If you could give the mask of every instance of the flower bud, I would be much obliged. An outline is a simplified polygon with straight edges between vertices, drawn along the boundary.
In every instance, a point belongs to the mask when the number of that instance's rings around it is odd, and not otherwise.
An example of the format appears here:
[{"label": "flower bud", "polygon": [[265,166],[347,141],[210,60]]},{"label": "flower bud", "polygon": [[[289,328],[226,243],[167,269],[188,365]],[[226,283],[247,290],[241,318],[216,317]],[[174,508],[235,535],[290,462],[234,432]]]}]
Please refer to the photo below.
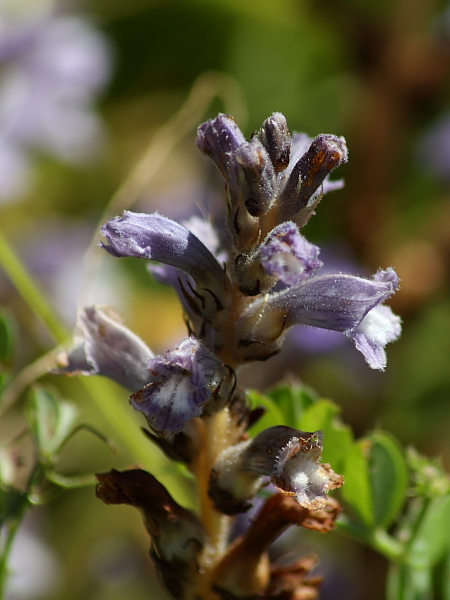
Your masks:
[{"label": "flower bud", "polygon": [[292,170],[280,197],[280,214],[281,220],[293,219],[298,222],[298,213],[306,210],[307,215],[300,218],[299,226],[303,226],[312,214],[313,209],[318,202],[312,202],[313,197],[328,175],[336,168],[347,161],[348,155],[345,138],[327,134],[319,134],[312,142],[308,150],[298,161]]},{"label": "flower bud", "polygon": [[223,450],[219,457],[212,470],[208,492],[217,509],[230,516],[247,511],[252,506],[251,501],[261,487],[265,478],[261,475],[245,468],[243,458],[245,449],[251,444],[251,440],[247,440]]},{"label": "flower bud", "polygon": [[262,128],[258,136],[266,149],[269,155],[276,173],[280,172],[287,168],[290,159],[291,143],[291,138],[286,119],[283,114],[279,112],[275,112],[269,118],[264,121]]},{"label": "flower bud", "polygon": [[327,500],[326,492],[341,486],[344,482],[343,477],[334,472],[329,465],[320,463],[323,432],[303,432],[287,426],[274,426],[263,431],[252,440],[248,440],[226,449],[219,456],[212,473],[209,492],[218,509],[227,514],[234,514],[247,510],[250,506],[250,502],[268,477],[275,486],[286,494],[294,496],[298,503],[306,509],[315,511],[325,507]]},{"label": "flower bud", "polygon": [[254,217],[258,217],[267,213],[270,209],[274,199],[274,195],[275,177],[272,163],[266,150],[258,138],[254,137],[251,141],[242,145],[236,152],[236,158],[243,171],[244,177],[248,187],[248,196],[244,200],[245,205],[249,213]]},{"label": "flower bud", "polygon": [[235,150],[246,142],[245,138],[234,119],[230,116],[223,114],[219,114],[216,118],[208,121],[199,126],[197,132],[197,146],[202,152],[211,158],[218,167],[230,186],[234,188],[238,185],[239,171],[235,157]]},{"label": "flower bud", "polygon": [[272,288],[277,281],[277,277],[270,273],[262,266],[258,247],[252,253],[242,253],[235,259],[233,272],[239,286],[241,292],[248,296],[255,296],[264,293]]}]

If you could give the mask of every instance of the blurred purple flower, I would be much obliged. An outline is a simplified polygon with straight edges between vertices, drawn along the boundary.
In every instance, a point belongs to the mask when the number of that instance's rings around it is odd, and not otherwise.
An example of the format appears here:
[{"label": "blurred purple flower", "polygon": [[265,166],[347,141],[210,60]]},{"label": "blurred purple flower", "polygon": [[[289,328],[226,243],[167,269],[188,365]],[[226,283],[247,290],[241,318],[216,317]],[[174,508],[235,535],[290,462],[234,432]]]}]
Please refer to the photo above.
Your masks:
[{"label": "blurred purple flower", "polygon": [[6,201],[19,196],[25,192],[30,181],[31,171],[28,157],[31,150],[41,150],[68,162],[79,163],[89,160],[98,149],[102,128],[98,117],[93,109],[92,104],[109,79],[111,70],[111,51],[106,39],[84,18],[78,16],[57,14],[53,11],[41,11],[30,16],[12,19],[4,8],[0,9],[0,201]]},{"label": "blurred purple flower", "polygon": [[450,112],[443,115],[425,131],[424,135],[419,141],[417,149],[417,160],[419,164],[434,175],[446,181],[450,181]]}]

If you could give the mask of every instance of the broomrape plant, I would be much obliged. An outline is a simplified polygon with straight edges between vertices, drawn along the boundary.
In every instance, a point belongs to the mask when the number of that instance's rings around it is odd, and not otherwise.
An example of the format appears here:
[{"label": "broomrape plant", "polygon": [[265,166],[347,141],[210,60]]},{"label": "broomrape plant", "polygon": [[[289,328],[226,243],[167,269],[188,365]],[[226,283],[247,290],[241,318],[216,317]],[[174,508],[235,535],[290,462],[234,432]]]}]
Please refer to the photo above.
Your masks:
[{"label": "broomrape plant", "polygon": [[[188,474],[197,491],[196,508],[182,506],[154,475],[138,468],[96,474],[96,495],[106,504],[128,504],[140,510],[151,539],[150,556],[166,588],[178,600],[317,600],[323,579],[317,559],[307,548],[293,557],[273,553],[271,544],[293,525],[325,533],[337,530],[371,547],[389,561],[386,600],[450,598],[448,576],[450,561],[450,481],[437,460],[429,460],[412,449],[404,450],[390,434],[377,429],[358,441],[339,418],[339,407],[297,383],[282,383],[266,394],[242,388],[241,373],[247,364],[269,360],[281,350],[287,332],[296,325],[335,330],[350,339],[372,369],[383,371],[386,366],[385,346],[399,337],[402,323],[385,303],[399,287],[399,277],[391,266],[367,278],[327,271],[320,258],[320,249],[302,234],[324,194],[342,187],[342,181],[328,178],[348,157],[344,138],[323,134],[311,139],[303,134],[290,134],[284,115],[274,112],[248,142],[231,116],[221,114],[198,127],[197,147],[217,165],[225,181],[226,230],[215,228],[211,222],[195,217],[181,224],[159,214],[143,214],[127,211],[102,225],[102,248],[113,257],[143,258],[155,280],[175,288],[185,315],[188,337],[158,356],[109,308],[91,305],[80,310],[72,345],[58,354],[52,372],[61,375],[100,375],[111,379],[128,390],[132,409],[144,415],[146,438],[178,466],[177,475]],[[77,424],[77,408],[42,386],[33,387],[26,410],[27,426],[20,436],[31,435],[33,454],[25,487],[15,485],[14,441],[0,446],[0,598],[5,585],[9,552],[24,514],[32,505],[50,499],[56,488],[92,485],[93,476],[64,476],[57,471],[60,449],[83,427],[108,442],[92,425]],[[45,302],[14,258],[8,271],[25,298],[33,298],[50,329],[62,340],[67,334],[45,309]],[[9,363],[8,344],[0,344],[0,411],[5,412],[17,396],[20,376],[15,382],[1,365]],[[107,397],[101,407],[120,432],[135,432],[116,397]],[[48,356],[30,370],[34,378],[48,371]],[[0,259],[13,255],[0,235]],[[6,320],[0,312],[0,338],[8,340]],[[90,388],[99,405],[103,387]],[[146,456],[139,445],[138,457]]]},{"label": "broomrape plant", "polygon": [[[239,383],[239,371],[249,363],[268,360],[280,351],[287,331],[298,324],[339,331],[352,340],[371,368],[382,370],[386,367],[385,345],[400,336],[400,319],[383,303],[397,290],[399,280],[393,268],[378,271],[371,279],[340,273],[321,273],[320,249],[305,238],[301,231],[313,215],[323,195],[342,186],[342,182],[328,180],[332,171],[348,160],[345,139],[323,133],[312,140],[303,134],[290,134],[284,115],[275,112],[247,142],[233,118],[222,114],[198,127],[197,147],[217,165],[226,183],[226,237],[209,222],[193,218],[187,226],[161,215],[126,212],[103,225],[103,249],[115,257],[131,257],[154,261],[148,267],[158,281],[175,287],[184,311],[189,335],[174,348],[157,357],[134,333],[128,330],[110,309],[94,306],[80,310],[74,347],[59,357],[57,372],[105,375],[131,391],[130,405],[145,416],[149,429],[146,435],[172,459],[184,463],[197,480],[200,510],[196,513],[180,506],[151,474],[138,469],[98,474],[97,496],[108,504],[129,504],[142,510],[151,539],[151,557],[164,582],[175,598],[191,599],[274,598],[317,598],[321,579],[308,575],[316,562],[309,557],[289,565],[272,564],[267,553],[272,542],[293,523],[324,532],[334,529],[341,507],[327,492],[343,486],[345,478],[320,459],[326,438],[320,430],[307,432],[282,424],[266,428],[252,438],[249,430],[263,414],[261,407],[253,407]],[[270,482],[276,491],[262,503],[261,510],[243,535],[231,540],[234,518],[251,507],[260,490]]]}]

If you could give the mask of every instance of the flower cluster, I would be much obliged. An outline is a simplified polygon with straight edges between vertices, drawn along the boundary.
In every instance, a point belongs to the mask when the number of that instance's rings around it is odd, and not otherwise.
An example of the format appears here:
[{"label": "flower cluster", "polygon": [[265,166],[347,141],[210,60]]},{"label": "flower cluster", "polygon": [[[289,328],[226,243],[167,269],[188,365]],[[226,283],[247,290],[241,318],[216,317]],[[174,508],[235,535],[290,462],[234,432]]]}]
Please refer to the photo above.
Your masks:
[{"label": "flower cluster", "polygon": [[[252,439],[247,431],[263,412],[250,407],[238,382],[239,369],[250,362],[267,360],[280,350],[287,330],[299,324],[339,331],[351,338],[370,366],[382,370],[386,363],[385,345],[400,335],[400,321],[384,303],[398,286],[398,277],[392,268],[377,272],[370,280],[342,273],[320,273],[319,249],[300,233],[325,193],[341,186],[342,182],[329,182],[329,174],[348,159],[345,139],[324,133],[312,140],[303,134],[290,135],[284,115],[275,112],[248,143],[232,118],[222,114],[198,127],[197,146],[216,163],[226,182],[227,238],[218,234],[210,223],[193,218],[188,227],[160,215],[126,212],[103,225],[104,249],[113,256],[142,258],[160,263],[149,268],[157,279],[176,288],[185,313],[189,337],[162,356],[157,356],[108,309],[93,307],[81,310],[74,347],[59,357],[57,372],[107,375],[132,392],[130,403],[143,414],[150,428],[147,434],[170,458],[185,463],[197,479],[200,498],[199,517],[177,505],[155,478],[141,471],[100,474],[98,494],[105,502],[131,504],[143,510],[152,541],[152,557],[166,584],[176,597],[257,598],[317,598],[317,584],[299,562],[281,569],[269,562],[268,545],[290,525],[296,524],[324,531],[332,529],[340,508],[326,493],[343,485],[343,478],[320,461],[323,445],[322,432],[305,432],[283,426],[270,427]],[[248,531],[230,545],[228,538],[233,516],[249,509],[260,488],[270,482],[280,491],[269,499]]]},{"label": "flower cluster", "polygon": [[290,327],[300,324],[340,331],[352,339],[371,367],[382,370],[386,365],[385,345],[400,335],[400,320],[383,303],[398,288],[398,277],[392,268],[376,273],[371,280],[340,273],[320,274],[319,249],[304,238],[300,230],[313,214],[323,194],[337,186],[327,180],[331,171],[347,160],[345,140],[331,135],[320,135],[311,141],[303,135],[291,137],[284,116],[275,112],[264,124],[260,131],[248,143],[232,118],[223,114],[199,127],[197,142],[199,148],[216,163],[225,179],[227,188],[227,227],[232,240],[225,259],[214,256],[218,249],[208,247],[196,232],[159,214],[140,214],[128,212],[108,222],[103,228],[106,250],[115,256],[146,258],[167,265],[159,276],[176,287],[195,336],[203,340],[216,355],[233,368],[255,360],[265,360],[280,350],[285,334]]}]

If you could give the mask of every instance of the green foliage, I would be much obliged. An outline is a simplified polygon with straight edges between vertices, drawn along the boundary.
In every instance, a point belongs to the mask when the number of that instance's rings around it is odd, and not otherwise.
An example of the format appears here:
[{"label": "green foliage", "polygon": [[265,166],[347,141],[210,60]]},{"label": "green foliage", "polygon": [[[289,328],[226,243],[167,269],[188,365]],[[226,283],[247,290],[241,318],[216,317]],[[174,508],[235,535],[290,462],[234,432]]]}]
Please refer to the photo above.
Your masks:
[{"label": "green foliage", "polygon": [[444,553],[448,552],[450,548],[450,495],[434,498],[426,503],[422,513],[415,528],[414,533],[408,546],[407,553],[408,561],[412,566],[429,569],[437,564],[443,557]]},{"label": "green foliage", "polygon": [[412,488],[411,492],[413,495],[431,498],[444,495],[450,493],[450,477],[444,470],[440,460],[436,458],[429,458],[421,454],[414,447],[407,447],[406,458],[408,466],[411,471]]},{"label": "green foliage", "polygon": [[388,529],[398,516],[404,505],[408,486],[408,472],[403,452],[395,438],[386,432],[377,431],[369,436],[368,440],[370,447],[370,479],[373,502],[373,521],[375,526]]},{"label": "green foliage", "polygon": [[[8,312],[0,308],[0,394],[6,385],[10,377],[9,372],[14,360],[16,343],[15,342],[15,330],[13,318],[11,316]],[[1,404],[1,397],[0,399],[0,406]]]},{"label": "green foliage", "polygon": [[34,438],[38,456],[38,467],[42,469],[46,479],[63,488],[73,488],[95,484],[96,480],[93,474],[68,477],[63,476],[55,471],[59,453],[64,445],[80,430],[87,430],[99,438],[115,453],[115,444],[95,428],[86,424],[75,425],[79,412],[76,406],[72,403],[62,399],[52,390],[35,385],[30,391],[27,413],[31,432]]},{"label": "green foliage", "polygon": [[313,404],[317,397],[314,391],[307,387],[298,384],[294,382],[286,385],[279,385],[270,392],[269,396],[282,412],[287,423],[292,426],[296,427],[306,410]]},{"label": "green foliage", "polygon": [[324,434],[323,460],[330,463],[333,468],[344,475],[345,483],[339,492],[345,503],[345,512],[338,523],[340,530],[371,546],[391,560],[387,592],[388,600],[421,600],[433,598],[433,590],[439,582],[446,591],[443,597],[449,599],[448,570],[450,562],[450,505],[449,480],[438,460],[426,458],[410,447],[406,453],[391,433],[377,430],[359,440],[354,439],[351,429],[340,420],[340,408],[330,400],[316,398],[310,391],[299,386],[281,385],[266,395],[251,393],[252,401],[266,406],[265,426],[279,422],[292,425],[304,431],[321,430]]},{"label": "green foliage", "polygon": [[36,385],[30,391],[28,408],[27,412],[30,425],[31,432],[34,437],[39,456],[39,460],[44,464],[53,465],[56,459],[57,454],[61,448],[72,435],[74,424],[78,414],[78,410],[73,404],[58,398],[54,392]]},{"label": "green foliage", "polygon": [[332,467],[336,472],[340,472],[344,470],[350,448],[353,443],[353,435],[349,426],[343,424],[339,417],[341,410],[339,406],[328,400],[321,399],[313,403],[306,409],[301,417],[296,422],[296,427],[302,430],[309,431],[321,430],[324,435],[324,448],[322,456],[324,462],[330,463]]},{"label": "green foliage", "polygon": [[247,390],[247,396],[253,408],[260,407],[258,406],[264,407],[265,411],[266,411],[262,418],[253,426],[251,431],[253,436],[255,436],[266,428],[278,425],[287,425],[286,415],[270,396],[261,393],[255,390]]}]

